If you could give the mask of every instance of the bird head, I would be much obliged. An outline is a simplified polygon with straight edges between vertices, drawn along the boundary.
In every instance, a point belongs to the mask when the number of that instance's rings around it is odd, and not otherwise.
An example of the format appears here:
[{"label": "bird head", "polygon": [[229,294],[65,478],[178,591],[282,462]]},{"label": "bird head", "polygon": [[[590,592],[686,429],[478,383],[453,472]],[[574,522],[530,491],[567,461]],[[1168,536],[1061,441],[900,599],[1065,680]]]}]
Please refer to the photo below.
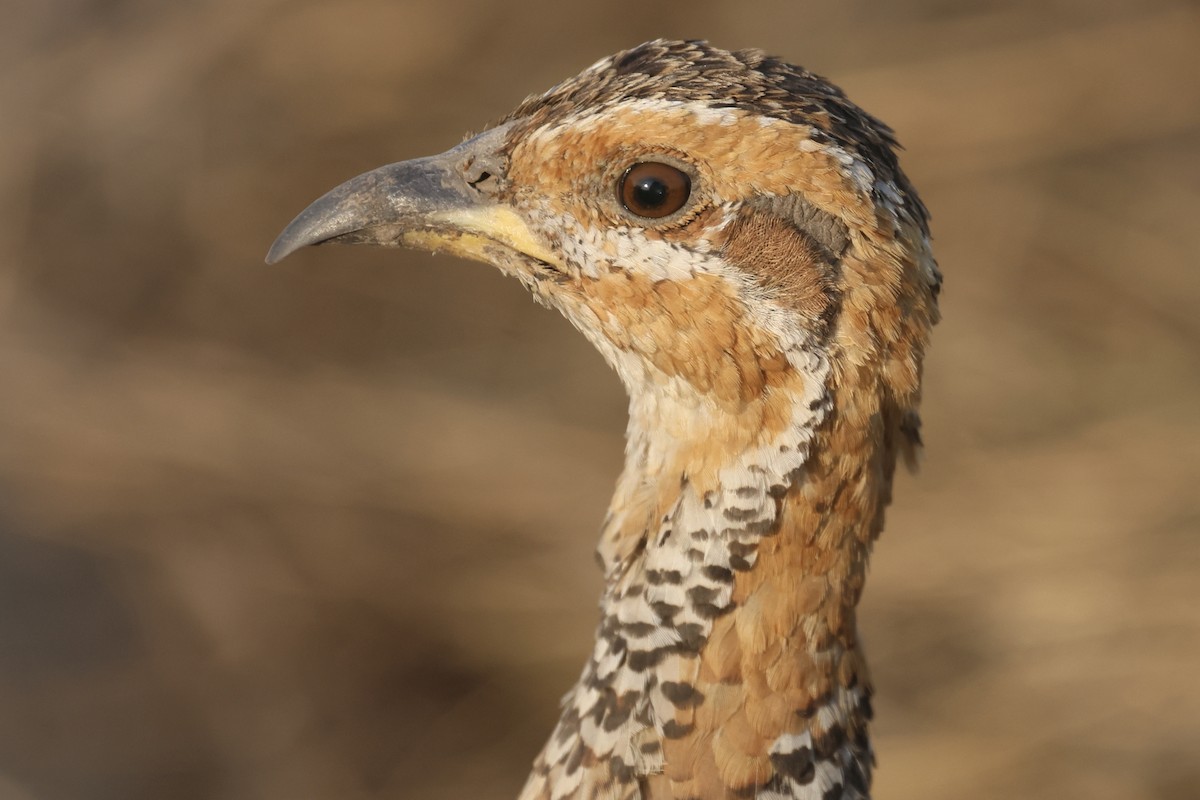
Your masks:
[{"label": "bird head", "polygon": [[602,60],[542,95],[528,98],[507,116],[442,155],[391,164],[351,179],[308,206],[280,235],[266,259],[273,263],[302,246],[330,242],[409,246],[488,262],[522,281],[539,301],[558,309],[590,339],[623,378],[636,414],[652,416],[679,440],[713,435],[714,429],[767,432],[789,423],[795,402],[819,403],[840,383],[865,392],[878,402],[860,403],[862,414],[876,413],[881,403],[907,417],[916,408],[924,343],[936,316],[937,269],[930,253],[926,211],[896,162],[893,133],[822,78],[756,51],[727,52],[701,43],[657,40]]}]

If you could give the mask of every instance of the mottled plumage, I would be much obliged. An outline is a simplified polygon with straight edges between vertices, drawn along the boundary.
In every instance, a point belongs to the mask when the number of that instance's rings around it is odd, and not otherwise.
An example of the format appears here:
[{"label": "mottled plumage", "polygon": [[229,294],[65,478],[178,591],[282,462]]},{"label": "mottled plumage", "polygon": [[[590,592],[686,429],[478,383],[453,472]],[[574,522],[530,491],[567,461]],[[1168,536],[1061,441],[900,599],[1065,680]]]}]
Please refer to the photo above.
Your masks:
[{"label": "mottled plumage", "polygon": [[727,52],[699,42],[654,41],[601,61],[443,155],[381,168],[337,188],[298,217],[272,248],[271,261],[307,243],[350,241],[440,249],[494,263],[572,321],[616,369],[631,396],[626,463],[602,529],[599,550],[606,581],[594,650],[521,794],[522,800],[730,798],[848,800],[868,797],[873,757],[867,734],[871,690],[854,623],[870,548],[882,526],[897,455],[916,450],[921,366],[941,280],[929,249],[926,211],[897,164],[893,133],[820,77],[755,51]]}]

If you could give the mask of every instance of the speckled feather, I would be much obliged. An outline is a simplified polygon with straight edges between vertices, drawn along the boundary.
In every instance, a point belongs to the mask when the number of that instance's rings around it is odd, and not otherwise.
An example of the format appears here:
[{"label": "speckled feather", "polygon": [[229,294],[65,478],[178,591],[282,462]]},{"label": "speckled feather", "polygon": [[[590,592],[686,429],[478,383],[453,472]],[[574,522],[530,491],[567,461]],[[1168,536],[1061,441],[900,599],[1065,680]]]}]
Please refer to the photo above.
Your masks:
[{"label": "speckled feather", "polygon": [[521,281],[538,301],[561,311],[613,366],[630,395],[625,464],[602,528],[598,554],[606,577],[594,649],[521,793],[521,800],[857,800],[868,797],[874,759],[868,735],[872,690],[855,623],[870,550],[882,527],[897,458],[916,460],[923,356],[937,314],[940,275],[931,252],[926,210],[898,165],[894,134],[822,78],[755,51],[726,52],[699,42],[654,41],[599,62],[444,154],[387,165],[349,180],[309,205],[278,237],[267,255],[271,263],[306,245],[332,241],[442,250],[487,262]]},{"label": "speckled feather", "polygon": [[[572,321],[616,369],[631,396],[626,461],[604,524],[599,551],[606,578],[595,647],[521,795],[522,800],[722,800],[858,800],[869,796],[873,756],[868,736],[871,688],[854,621],[871,546],[882,528],[897,457],[915,458],[922,365],[941,279],[930,249],[927,211],[898,165],[893,132],[820,77],[756,51],[726,52],[700,42],[654,41],[606,59],[516,109],[489,129],[504,145],[470,168],[473,186],[519,220],[528,249],[464,244],[429,234],[431,244],[495,263]],[[640,219],[622,207],[615,189],[625,169],[642,160],[673,164],[690,174],[691,194],[681,210],[662,220]]]},{"label": "speckled feather", "polygon": [[[851,800],[868,797],[873,758],[868,736],[871,689],[854,622],[871,545],[881,529],[897,455],[916,453],[921,366],[941,279],[929,249],[927,212],[897,163],[893,133],[822,78],[756,51],[725,52],[701,42],[654,41],[599,62],[541,96],[529,98],[493,127],[505,130],[504,164],[494,165],[496,199],[518,210],[556,257],[553,265],[506,261],[500,265],[573,322],[617,369],[631,396],[626,464],[605,522],[599,552],[607,576],[595,648],[521,794],[522,800],[727,798]],[[611,187],[628,164],[654,157],[677,159],[694,169],[694,203],[669,225],[639,224],[621,213]]]}]

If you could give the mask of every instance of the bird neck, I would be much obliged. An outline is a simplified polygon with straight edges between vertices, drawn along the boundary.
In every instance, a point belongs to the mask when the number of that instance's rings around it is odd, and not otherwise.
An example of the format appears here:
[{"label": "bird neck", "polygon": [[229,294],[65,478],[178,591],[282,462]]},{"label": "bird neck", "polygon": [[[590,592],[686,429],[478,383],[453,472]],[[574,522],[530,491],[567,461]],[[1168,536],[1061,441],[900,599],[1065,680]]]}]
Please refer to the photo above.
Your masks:
[{"label": "bird neck", "polygon": [[684,407],[665,396],[633,397],[626,466],[606,522],[599,551],[606,573],[602,620],[593,657],[569,701],[555,738],[577,742],[610,765],[599,771],[618,783],[622,772],[644,777],[645,786],[672,784],[664,797],[723,797],[725,791],[800,798],[817,786],[824,798],[866,798],[872,760],[867,734],[871,687],[856,637],[855,608],[861,595],[870,546],[881,527],[895,460],[872,392],[857,392],[845,375],[835,391],[822,364],[815,364],[795,392],[760,398],[783,409],[746,408],[747,418],[712,413],[690,402]]}]

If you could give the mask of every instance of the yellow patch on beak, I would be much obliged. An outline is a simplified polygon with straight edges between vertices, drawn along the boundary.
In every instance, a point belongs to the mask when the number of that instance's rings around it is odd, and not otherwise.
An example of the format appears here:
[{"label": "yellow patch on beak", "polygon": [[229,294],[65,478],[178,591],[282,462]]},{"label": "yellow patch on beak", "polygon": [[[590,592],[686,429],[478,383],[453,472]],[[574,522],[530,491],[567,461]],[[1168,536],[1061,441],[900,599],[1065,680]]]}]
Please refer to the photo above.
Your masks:
[{"label": "yellow patch on beak", "polygon": [[499,205],[488,205],[442,211],[431,215],[430,220],[435,223],[443,223],[464,234],[453,242],[448,238],[426,232],[413,232],[405,235],[405,241],[421,247],[435,241],[443,242],[444,249],[469,258],[490,262],[486,248],[497,243],[532,258],[556,267],[560,266],[557,256],[536,237],[522,218],[509,208]]}]

